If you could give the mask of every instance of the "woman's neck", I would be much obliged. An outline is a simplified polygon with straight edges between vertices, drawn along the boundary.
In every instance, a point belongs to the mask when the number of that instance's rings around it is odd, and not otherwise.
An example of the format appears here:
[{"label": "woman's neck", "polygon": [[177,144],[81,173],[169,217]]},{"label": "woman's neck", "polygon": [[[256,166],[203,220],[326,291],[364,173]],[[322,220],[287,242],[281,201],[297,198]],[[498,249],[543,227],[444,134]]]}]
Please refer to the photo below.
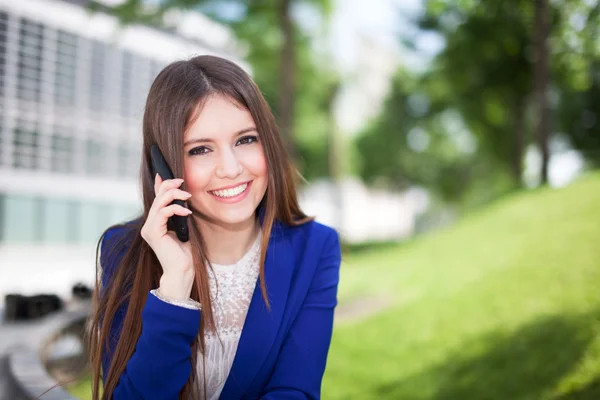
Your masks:
[{"label": "woman's neck", "polygon": [[233,264],[240,260],[251,247],[259,232],[260,228],[260,224],[257,218],[252,218],[247,221],[236,225],[220,225],[201,220],[198,225],[206,246],[207,256],[210,262],[215,264],[228,265]]}]

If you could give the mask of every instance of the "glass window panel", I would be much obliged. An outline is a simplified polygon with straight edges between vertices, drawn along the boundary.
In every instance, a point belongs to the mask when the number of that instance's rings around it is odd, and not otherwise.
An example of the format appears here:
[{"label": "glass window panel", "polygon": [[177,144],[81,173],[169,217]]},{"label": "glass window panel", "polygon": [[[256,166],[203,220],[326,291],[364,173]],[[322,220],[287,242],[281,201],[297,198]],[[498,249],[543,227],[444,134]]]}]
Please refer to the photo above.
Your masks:
[{"label": "glass window panel", "polygon": [[91,202],[82,202],[77,210],[77,221],[79,237],[79,242],[86,243],[94,243],[98,241],[102,232],[110,226],[110,208],[107,204],[89,201]]},{"label": "glass window panel", "polygon": [[69,134],[69,128],[57,126],[54,133],[51,138],[51,170],[55,172],[64,173],[70,173],[74,172],[74,139]]},{"label": "glass window panel", "polygon": [[40,236],[39,231],[41,224],[39,218],[39,202],[36,198],[29,196],[8,194],[5,198],[3,206],[4,206],[3,215],[5,219],[4,224],[4,240],[7,242],[36,242]]},{"label": "glass window panel", "polygon": [[43,26],[23,17],[20,21],[20,35],[18,69],[18,78],[17,95],[19,99],[34,102],[39,102],[40,98],[41,77],[42,65]]},{"label": "glass window panel", "polygon": [[124,117],[132,117],[131,98],[131,91],[133,68],[133,56],[131,52],[125,51],[122,57],[121,85],[121,99],[122,97],[120,114]]},{"label": "glass window panel", "polygon": [[107,149],[106,145],[96,140],[88,140],[86,144],[86,170],[88,174],[93,175],[98,175],[103,173],[105,169],[105,165]]},{"label": "glass window panel", "polygon": [[6,211],[6,199],[7,195],[3,193],[0,193],[0,244],[6,241],[5,234],[7,222],[6,217],[7,216]]},{"label": "glass window panel", "polygon": [[106,87],[105,83],[106,57],[106,45],[103,43],[96,40],[92,41],[90,79],[91,90],[90,103],[90,109],[96,112],[100,112],[104,111],[104,100]]},{"label": "glass window panel", "polygon": [[111,224],[118,224],[130,221],[137,217],[141,214],[141,209],[133,205],[117,205],[112,206]]},{"label": "glass window panel", "polygon": [[3,100],[5,83],[4,78],[5,74],[6,56],[7,34],[7,25],[8,16],[6,12],[0,12],[0,99]]},{"label": "glass window panel", "polygon": [[39,139],[39,135],[36,124],[27,122],[22,120],[17,120],[17,125],[14,131],[13,141],[14,151],[13,167],[23,169],[36,169],[38,165]]},{"label": "glass window panel", "polygon": [[69,231],[72,226],[70,219],[75,218],[72,214],[72,205],[66,199],[46,198],[43,202],[43,214],[44,220],[42,226],[42,238],[43,242],[61,243],[67,242],[70,236]]},{"label": "glass window panel", "polygon": [[55,101],[57,106],[72,107],[75,103],[76,70],[77,54],[77,36],[59,30],[57,36],[55,82]]}]

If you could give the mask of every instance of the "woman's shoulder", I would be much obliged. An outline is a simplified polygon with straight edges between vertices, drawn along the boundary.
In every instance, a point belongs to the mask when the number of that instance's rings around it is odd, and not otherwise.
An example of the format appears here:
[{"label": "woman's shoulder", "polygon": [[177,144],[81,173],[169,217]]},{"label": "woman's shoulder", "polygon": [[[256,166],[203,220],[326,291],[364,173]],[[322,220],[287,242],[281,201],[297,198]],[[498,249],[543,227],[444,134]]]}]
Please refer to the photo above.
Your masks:
[{"label": "woman's shoulder", "polygon": [[274,251],[279,254],[277,260],[290,267],[281,269],[286,270],[291,279],[291,284],[297,289],[294,293],[307,293],[311,288],[326,287],[337,285],[342,256],[338,232],[331,226],[313,220],[300,225],[287,228],[289,240],[283,241],[284,245],[277,243]]},{"label": "woman's shoulder", "polygon": [[141,217],[118,224],[112,225],[106,229],[102,236],[102,242],[107,243],[116,240],[127,239],[131,237],[135,232],[136,228],[138,228],[141,221]]},{"label": "woman's shoulder", "polygon": [[287,226],[283,229],[285,234],[290,238],[292,243],[295,248],[311,249],[320,248],[324,250],[331,247],[339,247],[339,235],[335,228],[315,220],[311,220],[302,224],[294,226]]},{"label": "woman's shoulder", "polygon": [[300,225],[292,226],[287,227],[291,234],[301,235],[305,236],[309,236],[315,239],[324,239],[332,237],[338,237],[338,234],[336,230],[330,226],[317,221],[313,219]]},{"label": "woman's shoulder", "polygon": [[100,257],[100,263],[104,271],[114,269],[129,247],[142,219],[138,218],[123,223],[111,226],[105,230],[100,239],[100,245],[99,249]]}]

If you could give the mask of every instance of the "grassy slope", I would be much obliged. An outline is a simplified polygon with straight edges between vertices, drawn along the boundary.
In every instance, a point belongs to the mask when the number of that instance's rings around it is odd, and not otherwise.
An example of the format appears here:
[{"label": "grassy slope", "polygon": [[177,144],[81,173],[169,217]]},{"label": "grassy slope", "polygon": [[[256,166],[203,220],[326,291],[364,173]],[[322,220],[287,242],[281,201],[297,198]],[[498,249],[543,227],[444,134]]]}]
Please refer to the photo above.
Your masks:
[{"label": "grassy slope", "polygon": [[547,189],[523,193],[507,198],[445,230],[400,247],[366,253],[348,259],[343,266],[340,297],[342,301],[361,295],[386,293],[396,302],[393,307],[364,321],[336,328],[324,383],[324,399],[372,398],[429,399],[477,399],[600,398],[600,174],[595,173],[564,189],[558,190]]},{"label": "grassy slope", "polygon": [[[323,388],[324,399],[533,399],[547,398],[566,399],[600,399],[600,174],[594,174],[567,188],[559,190],[546,189],[512,196],[448,229],[398,247],[390,247],[353,256],[343,262],[340,302],[363,296],[386,294],[396,303],[389,309],[358,323],[336,327]],[[73,390],[82,398],[89,398],[89,380]]]}]

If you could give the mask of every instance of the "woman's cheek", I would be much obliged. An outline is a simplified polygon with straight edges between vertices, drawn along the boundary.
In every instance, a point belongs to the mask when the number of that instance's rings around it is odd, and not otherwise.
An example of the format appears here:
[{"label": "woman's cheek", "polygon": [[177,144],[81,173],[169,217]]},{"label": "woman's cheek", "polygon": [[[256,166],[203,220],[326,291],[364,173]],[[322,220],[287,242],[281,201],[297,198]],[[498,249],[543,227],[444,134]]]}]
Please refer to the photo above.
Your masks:
[{"label": "woman's cheek", "polygon": [[267,171],[267,165],[263,150],[261,146],[256,146],[250,151],[245,154],[245,160],[244,162],[245,166],[252,175],[259,176],[265,175]]},{"label": "woman's cheek", "polygon": [[211,164],[203,161],[209,161],[207,160],[193,160],[186,162],[184,178],[187,190],[194,195],[193,193],[207,190],[211,180],[211,175],[214,169]]}]

